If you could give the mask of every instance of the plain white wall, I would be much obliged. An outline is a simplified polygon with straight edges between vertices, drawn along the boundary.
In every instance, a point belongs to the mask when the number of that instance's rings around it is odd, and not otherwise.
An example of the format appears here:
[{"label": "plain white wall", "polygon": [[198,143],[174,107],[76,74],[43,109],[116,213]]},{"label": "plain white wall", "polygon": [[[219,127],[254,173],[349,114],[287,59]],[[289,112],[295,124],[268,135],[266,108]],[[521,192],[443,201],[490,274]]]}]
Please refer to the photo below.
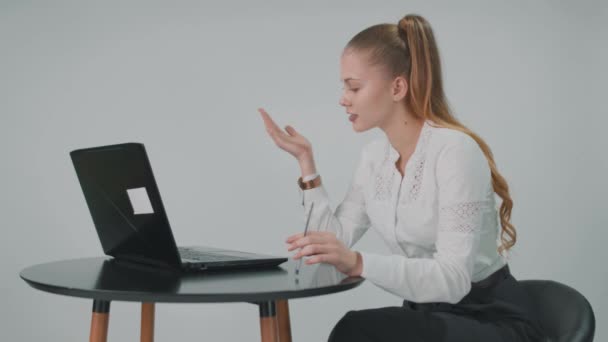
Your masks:
[{"label": "plain white wall", "polygon": [[[90,2],[0,1],[0,124],[2,240],[0,254],[2,269],[1,341],[83,341],[89,336],[91,300],[53,295],[32,289],[17,276],[26,265],[61,259],[103,254],[68,154],[76,148],[130,141],[145,142],[177,241],[181,244],[200,244],[286,255],[284,238],[302,229],[304,221],[296,181],[300,171],[294,158],[277,148],[266,134],[256,108],[264,106],[282,127],[289,123],[312,141],[318,168],[335,206],[343,199],[362,145],[384,133],[378,130],[355,135],[339,102],[339,56],[345,43],[360,30],[377,23],[396,22],[407,13],[419,13],[431,21],[440,49],[447,95],[457,116],[490,144],[500,171],[508,180],[515,205],[512,219],[519,236],[509,264],[518,279],[552,279],[576,288],[591,301],[597,318],[596,341],[604,340],[608,301],[606,184],[607,156],[605,89],[607,50],[607,4],[600,1],[518,1],[465,1],[453,2],[405,1],[262,2],[132,1]],[[256,341],[259,337],[258,310],[251,304],[157,305],[157,340]],[[290,301],[294,341],[322,341],[346,310],[402,304],[400,299],[366,283],[359,288],[339,294]],[[139,325],[139,305],[115,301],[111,308],[109,340],[137,340]],[[356,247],[363,250],[387,252],[375,233],[369,233]]]}]

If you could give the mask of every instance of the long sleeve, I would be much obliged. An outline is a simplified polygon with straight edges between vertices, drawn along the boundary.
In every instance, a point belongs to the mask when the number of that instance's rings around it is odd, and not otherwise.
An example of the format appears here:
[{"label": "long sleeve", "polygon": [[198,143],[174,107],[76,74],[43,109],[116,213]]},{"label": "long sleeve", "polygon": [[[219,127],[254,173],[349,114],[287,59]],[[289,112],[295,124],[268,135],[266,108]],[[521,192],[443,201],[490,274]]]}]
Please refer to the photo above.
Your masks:
[{"label": "long sleeve", "polygon": [[420,303],[429,302],[440,302],[457,303],[470,291],[474,260],[480,239],[480,232],[483,216],[491,206],[493,193],[491,183],[491,175],[487,159],[475,141],[467,135],[445,147],[439,153],[435,171],[437,184],[438,212],[438,225],[435,245],[436,251],[431,258],[411,258],[401,255],[384,256],[360,251],[363,261],[363,277],[389,292],[408,300]]},{"label": "long sleeve", "polygon": [[349,247],[355,244],[368,229],[370,226],[370,221],[366,213],[364,193],[364,185],[367,180],[369,171],[369,166],[366,149],[363,147],[357,167],[344,200],[339,204],[334,213],[330,206],[329,197],[325,188],[323,185],[309,190],[301,190],[303,198],[302,202],[306,213],[314,201],[314,205],[309,225],[309,230],[327,231],[334,232],[339,240]]}]

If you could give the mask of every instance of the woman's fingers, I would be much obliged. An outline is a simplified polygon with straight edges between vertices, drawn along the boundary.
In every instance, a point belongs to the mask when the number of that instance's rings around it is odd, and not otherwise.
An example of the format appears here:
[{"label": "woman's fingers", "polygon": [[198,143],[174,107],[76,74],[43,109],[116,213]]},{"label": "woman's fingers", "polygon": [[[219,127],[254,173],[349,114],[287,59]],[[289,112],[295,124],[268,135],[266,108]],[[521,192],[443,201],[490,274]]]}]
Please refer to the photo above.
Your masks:
[{"label": "woman's fingers", "polygon": [[265,125],[267,130],[269,133],[275,131],[280,131],[280,129],[272,119],[268,113],[262,108],[258,108],[258,110],[262,116]]},{"label": "woman's fingers", "polygon": [[285,132],[286,130],[288,134],[293,137],[299,136],[299,134],[293,127],[288,125],[288,126],[285,127]]},{"label": "woman's fingers", "polygon": [[262,116],[267,132],[273,140],[277,146],[294,156],[294,157],[299,158],[304,153],[311,149],[311,143],[291,126],[287,125],[284,131],[275,123],[267,112],[262,108],[258,108],[258,110]]},{"label": "woman's fingers", "polygon": [[291,126],[287,125],[284,131],[279,127],[265,110],[261,108],[257,109],[261,114],[268,133],[272,134],[275,133],[279,137],[292,137],[299,136],[299,133]]},{"label": "woman's fingers", "polygon": [[328,244],[311,244],[306,246],[300,251],[294,255],[293,259],[298,259],[304,256],[316,255],[321,254],[330,254],[336,251],[336,247],[332,245]]},{"label": "woman's fingers", "polygon": [[295,143],[294,138],[289,136],[283,132],[277,132],[279,133],[273,132],[275,133],[271,133],[271,136],[275,142],[278,146],[285,150],[291,150],[295,148]]},{"label": "woman's fingers", "polygon": [[307,259],[305,262],[308,265],[310,265],[318,263],[325,263],[334,264],[335,256],[331,254],[317,254]]},{"label": "woman's fingers", "polygon": [[288,252],[298,248],[303,248],[308,245],[315,244],[333,244],[336,240],[335,235],[331,234],[316,234],[308,236],[299,238],[290,243],[288,247]]},{"label": "woman's fingers", "polygon": [[[304,235],[304,233],[298,233],[288,237],[286,241],[287,243],[291,243],[296,240],[303,237]],[[305,235],[308,236],[321,235],[334,234],[329,232],[315,231],[310,231]]]},{"label": "woman's fingers", "polygon": [[322,234],[314,234],[312,235],[308,235],[299,239],[298,239],[292,243],[292,246],[298,247],[302,247],[311,244],[321,244],[326,243],[330,241],[329,237]]},{"label": "woman's fingers", "polygon": [[264,109],[260,108],[258,110],[261,114],[267,131],[276,144],[280,147],[284,149],[290,150],[295,148],[296,142],[295,137],[299,135],[292,126],[286,126],[286,133],[275,123],[267,112]]}]

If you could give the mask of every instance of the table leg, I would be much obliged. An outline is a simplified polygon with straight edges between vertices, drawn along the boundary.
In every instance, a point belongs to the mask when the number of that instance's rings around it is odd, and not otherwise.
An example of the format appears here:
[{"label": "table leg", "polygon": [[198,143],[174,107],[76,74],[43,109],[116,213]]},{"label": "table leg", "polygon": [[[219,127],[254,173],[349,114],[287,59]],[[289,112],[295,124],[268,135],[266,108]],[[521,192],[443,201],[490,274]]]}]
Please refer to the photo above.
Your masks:
[{"label": "table leg", "polygon": [[141,318],[141,323],[140,342],[154,342],[154,332],[155,310],[155,303],[142,303]]},{"label": "table leg", "polygon": [[259,302],[258,304],[259,306],[260,319],[261,335],[262,342],[279,342],[278,335],[278,328],[276,312],[276,306],[275,301]]},{"label": "table leg", "polygon": [[109,319],[110,301],[94,300],[93,305],[93,309],[90,333],[90,342],[107,342],[107,334]]},{"label": "table leg", "polygon": [[288,300],[277,300],[276,307],[278,324],[279,342],[292,342],[291,333],[290,320],[289,311]]}]

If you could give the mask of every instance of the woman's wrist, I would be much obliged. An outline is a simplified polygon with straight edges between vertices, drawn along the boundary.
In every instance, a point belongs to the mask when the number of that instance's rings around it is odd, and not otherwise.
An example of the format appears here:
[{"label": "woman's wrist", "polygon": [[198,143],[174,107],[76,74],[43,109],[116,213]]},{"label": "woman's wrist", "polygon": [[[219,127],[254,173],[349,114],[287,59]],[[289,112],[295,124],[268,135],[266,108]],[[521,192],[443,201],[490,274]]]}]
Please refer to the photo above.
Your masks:
[{"label": "woman's wrist", "polygon": [[321,177],[317,174],[313,174],[316,176],[310,176],[304,177],[308,179],[309,180],[304,180],[301,176],[298,180],[298,184],[302,190],[307,190],[315,188],[320,186],[321,184]]},{"label": "woman's wrist", "polygon": [[362,258],[361,254],[357,251],[352,251],[354,254],[355,261],[354,266],[347,275],[349,276],[356,277],[360,276],[362,273],[362,269],[363,265]]},{"label": "woman's wrist", "polygon": [[317,173],[317,172],[314,160],[311,153],[309,155],[307,152],[307,154],[303,156],[299,159],[298,160],[300,166],[302,177],[303,177]]}]

